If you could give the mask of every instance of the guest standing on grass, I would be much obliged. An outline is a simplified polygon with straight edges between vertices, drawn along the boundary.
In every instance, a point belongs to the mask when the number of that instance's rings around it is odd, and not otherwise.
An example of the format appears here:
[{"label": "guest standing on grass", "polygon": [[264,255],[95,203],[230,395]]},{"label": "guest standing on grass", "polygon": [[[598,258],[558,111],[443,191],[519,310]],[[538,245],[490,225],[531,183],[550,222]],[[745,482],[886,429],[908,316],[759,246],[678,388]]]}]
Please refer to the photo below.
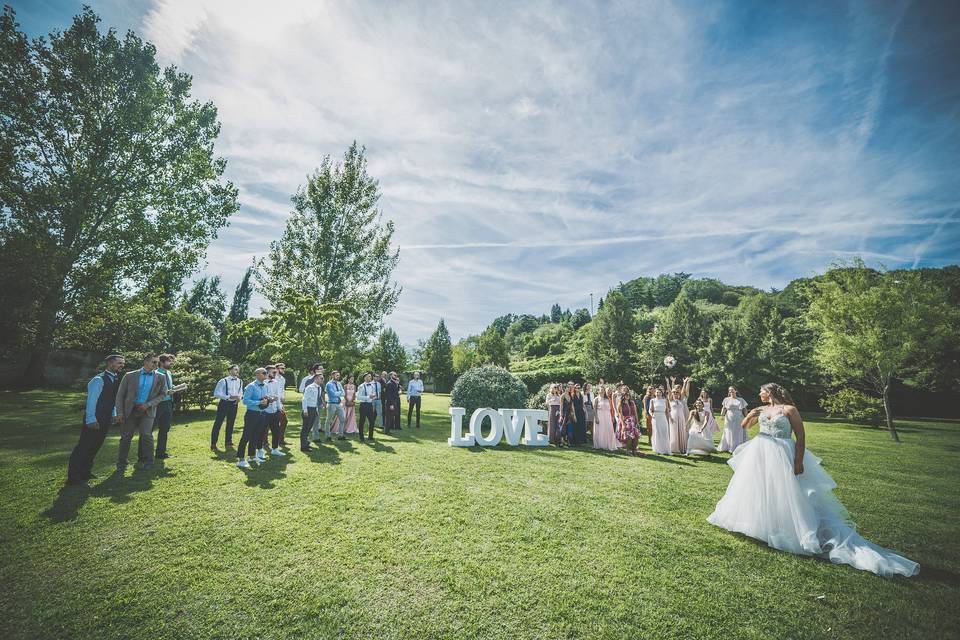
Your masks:
[{"label": "guest standing on grass", "polygon": [[732,452],[739,446],[748,440],[746,429],[742,425],[744,418],[744,411],[747,406],[747,402],[739,396],[736,387],[730,386],[728,390],[728,396],[722,403],[721,415],[725,418],[723,434],[718,450]]},{"label": "guest standing on grass", "polygon": [[391,372],[384,389],[384,401],[386,413],[384,420],[384,429],[387,434],[391,430],[400,430],[400,392],[401,386],[397,372]]},{"label": "guest standing on grass", "polygon": [[600,450],[614,451],[618,449],[619,445],[614,429],[615,419],[614,407],[607,386],[599,386],[597,395],[594,402],[594,410],[595,420],[593,430],[593,447]]},{"label": "guest standing on grass", "polygon": [[248,384],[243,393],[242,401],[246,409],[242,434],[237,448],[238,468],[249,468],[251,463],[261,463],[265,461],[265,457],[261,448],[258,452],[257,448],[266,430],[268,408],[272,406],[272,400],[267,385],[268,376],[266,368],[259,368],[254,371],[255,381]]},{"label": "guest standing on grass", "polygon": [[[157,405],[157,413],[155,421],[158,431],[156,449],[154,457],[159,460],[165,459],[170,457],[167,451],[167,441],[172,422],[173,410],[173,394],[168,391],[162,402]],[[174,386],[171,368],[176,357],[171,354],[161,354],[159,358],[158,374],[166,378],[166,385],[168,390]]]},{"label": "guest standing on grass", "polygon": [[624,387],[617,413],[620,415],[620,427],[618,435],[619,439],[623,446],[629,450],[631,454],[635,456],[642,455],[637,449],[640,433],[638,426],[638,413],[636,404],[628,387]]},{"label": "guest standing on grass", "polygon": [[579,446],[585,444],[587,440],[586,433],[586,416],[584,398],[579,384],[575,384],[573,398],[576,421],[574,428],[573,441],[575,446]]},{"label": "guest standing on grass", "polygon": [[702,388],[699,396],[699,400],[703,406],[703,411],[705,419],[705,423],[703,431],[703,435],[709,439],[713,443],[714,434],[720,432],[719,426],[715,419],[713,412],[712,401],[707,390]]},{"label": "guest standing on grass", "polygon": [[320,432],[323,426],[325,418],[320,414],[326,407],[326,381],[324,375],[318,371],[315,377],[315,379],[321,387],[319,393],[319,398],[317,406],[317,417],[313,422],[311,428],[310,440],[318,444],[320,440]]},{"label": "guest standing on grass", "polygon": [[416,428],[420,429],[421,398],[424,387],[419,372],[413,372],[413,376],[408,383],[406,392],[407,396],[408,407],[407,422],[408,428],[410,428],[412,411],[416,406]]},{"label": "guest standing on grass", "polygon": [[642,407],[644,415],[644,421],[646,428],[646,432],[648,436],[648,445],[652,446],[652,428],[653,424],[652,419],[652,414],[650,406],[651,402],[655,396],[655,390],[653,386],[647,386],[645,394],[642,403]]},{"label": "guest standing on grass", "polygon": [[561,427],[561,436],[558,446],[572,446],[576,417],[573,399],[574,389],[574,383],[571,381],[566,385],[565,390],[561,397],[561,415],[560,419]]},{"label": "guest standing on grass", "polygon": [[595,396],[592,389],[592,385],[588,382],[583,385],[583,403],[585,415],[585,431],[589,433],[593,436],[595,419],[594,404]]},{"label": "guest standing on grass", "polygon": [[243,384],[239,376],[239,365],[231,365],[227,376],[218,381],[213,392],[214,397],[218,398],[217,410],[211,433],[211,451],[217,451],[217,444],[221,427],[226,419],[225,448],[233,448],[232,437],[237,413],[238,405],[243,393]]},{"label": "guest standing on grass", "polygon": [[282,430],[281,423],[283,387],[285,380],[279,372],[279,365],[269,365],[267,369],[268,377],[266,384],[268,394],[272,400],[266,411],[266,428],[263,433],[259,445],[258,457],[265,459],[265,449],[270,446],[272,455],[282,457],[286,455],[279,449],[282,438]]},{"label": "guest standing on grass", "polygon": [[386,400],[385,396],[388,379],[386,371],[382,371],[377,379],[377,382],[379,386],[379,404],[378,421],[379,425],[384,431],[386,434]]},{"label": "guest standing on grass", "polygon": [[651,447],[655,453],[669,455],[671,452],[670,435],[671,431],[670,427],[671,419],[670,403],[665,394],[663,388],[657,388],[653,399],[651,400],[650,405],[652,416],[652,436]]},{"label": "guest standing on grass", "polygon": [[127,466],[130,444],[135,433],[139,434],[138,441],[138,448],[143,454],[143,468],[153,467],[153,445],[152,430],[158,406],[167,394],[167,378],[158,374],[156,368],[159,364],[159,358],[155,356],[146,356],[140,369],[128,373],[121,379],[115,403],[118,423],[123,424],[118,452],[117,471],[122,473]]},{"label": "guest standing on grass", "polygon": [[[344,386],[344,392],[343,401],[345,417],[345,425],[343,429],[343,434],[350,434],[359,432],[356,419],[355,408],[357,397],[356,388],[353,375],[348,375],[346,384]],[[363,434],[360,432],[360,440],[363,441]]]},{"label": "guest standing on grass", "polygon": [[545,399],[548,413],[548,439],[551,444],[555,445],[559,445],[561,441],[562,425],[560,415],[562,398],[559,384],[554,383],[550,386]]},{"label": "guest standing on grass", "polygon": [[374,427],[376,419],[376,409],[379,404],[377,393],[377,386],[373,379],[373,374],[369,372],[364,375],[364,381],[358,389],[357,396],[360,408],[359,409],[360,415],[358,428],[361,440],[363,440],[364,426],[365,422],[369,421],[369,438],[372,442],[374,438]]},{"label": "guest standing on grass", "polygon": [[326,392],[327,414],[324,429],[326,436],[326,440],[330,441],[332,425],[334,419],[338,420],[336,427],[337,439],[341,440],[344,439],[344,431],[346,419],[343,401],[344,389],[340,381],[340,374],[338,370],[331,372],[331,378],[326,384]]},{"label": "guest standing on grass", "polygon": [[285,375],[285,364],[281,362],[276,364],[277,370],[277,385],[279,393],[278,396],[278,422],[279,438],[278,443],[274,445],[275,449],[282,446],[286,446],[285,436],[288,419],[284,407],[286,380]]},{"label": "guest standing on grass", "polygon": [[303,420],[300,433],[300,450],[307,453],[311,450],[309,437],[311,430],[315,430],[315,426],[319,420],[319,412],[323,397],[324,389],[323,374],[316,373],[310,383],[304,387],[303,396],[301,405],[302,409]]},{"label": "guest standing on grass", "polygon": [[123,369],[125,362],[124,356],[117,354],[110,354],[105,360],[105,370],[88,381],[84,418],[84,423],[81,428],[79,440],[71,454],[68,465],[67,483],[71,485],[82,484],[93,477],[92,468],[94,460],[116,418],[115,402],[119,386],[119,372]]}]

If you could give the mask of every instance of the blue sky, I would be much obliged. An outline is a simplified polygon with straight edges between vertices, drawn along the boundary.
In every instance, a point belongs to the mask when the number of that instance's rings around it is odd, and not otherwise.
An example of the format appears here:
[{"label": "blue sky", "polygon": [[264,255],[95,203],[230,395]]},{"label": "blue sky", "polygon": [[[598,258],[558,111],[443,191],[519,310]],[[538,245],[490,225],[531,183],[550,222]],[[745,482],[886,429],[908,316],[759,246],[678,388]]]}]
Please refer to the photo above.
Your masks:
[{"label": "blue sky", "polygon": [[[223,128],[217,150],[228,159],[228,176],[239,186],[242,209],[210,248],[205,273],[221,275],[230,294],[245,267],[282,233],[291,194],[326,153],[338,157],[354,138],[367,147],[371,172],[381,181],[383,215],[396,221],[401,260],[395,276],[405,291],[388,322],[408,345],[428,335],[442,315],[455,338],[476,332],[502,313],[545,313],[554,302],[577,309],[621,280],[677,271],[762,287],[778,287],[855,255],[888,267],[939,266],[960,262],[960,2],[662,2],[582,3],[238,2],[231,0],[91,1],[106,25],[135,29],[156,45],[161,59],[194,75],[194,95],[217,104]],[[80,2],[12,2],[25,29],[35,35],[66,26]]]}]

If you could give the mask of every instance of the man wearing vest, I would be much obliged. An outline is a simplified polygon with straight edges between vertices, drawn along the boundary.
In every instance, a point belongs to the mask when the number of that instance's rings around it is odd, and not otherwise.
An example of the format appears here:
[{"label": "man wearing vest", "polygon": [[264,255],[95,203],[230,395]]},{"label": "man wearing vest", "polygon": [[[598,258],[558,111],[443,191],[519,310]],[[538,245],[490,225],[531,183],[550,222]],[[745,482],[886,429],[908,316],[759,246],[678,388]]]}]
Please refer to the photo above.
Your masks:
[{"label": "man wearing vest", "polygon": [[217,451],[217,444],[221,427],[226,419],[225,448],[233,448],[232,438],[239,402],[243,393],[243,384],[239,376],[239,365],[232,365],[229,369],[229,375],[219,380],[212,394],[219,400],[215,419],[211,433],[211,451]]},{"label": "man wearing vest", "polygon": [[391,430],[400,430],[400,390],[401,388],[398,376],[396,372],[391,372],[387,380],[383,393],[385,409],[384,424],[384,432],[389,434]]},{"label": "man wearing vest", "polygon": [[116,416],[115,401],[119,386],[118,377],[125,364],[125,358],[118,354],[111,354],[105,360],[105,370],[90,380],[87,386],[87,396],[84,419],[79,440],[71,454],[68,465],[67,483],[71,485],[82,484],[94,477],[91,471],[95,457],[102,445]]},{"label": "man wearing vest", "polygon": [[369,372],[364,375],[364,381],[357,390],[357,399],[360,404],[360,415],[358,427],[361,440],[364,438],[364,425],[365,421],[369,421],[369,439],[374,440],[374,427],[376,420],[376,409],[379,404],[379,397],[376,383],[372,381],[372,373]]},{"label": "man wearing vest", "polygon": [[[170,457],[166,450],[167,438],[172,423],[173,407],[173,396],[168,393],[157,407],[155,422],[158,429],[155,459],[161,460]],[[161,354],[159,358],[158,374],[166,378],[167,389],[174,387],[171,368],[176,357],[171,354]]]},{"label": "man wearing vest", "polygon": [[143,463],[144,468],[151,468],[153,464],[153,445],[152,430],[157,408],[167,394],[167,377],[158,374],[155,370],[159,363],[158,356],[146,356],[140,369],[127,373],[120,382],[115,403],[118,423],[123,424],[118,454],[117,471],[122,473],[127,466],[129,450],[134,433],[139,433],[139,446],[144,458]]},{"label": "man wearing vest", "polygon": [[338,439],[344,439],[344,432],[346,424],[346,417],[345,410],[343,406],[343,398],[344,390],[340,381],[340,374],[338,370],[331,373],[331,380],[326,383],[326,391],[327,413],[324,428],[327,440],[331,439],[331,427],[334,417],[338,419],[337,430]]}]

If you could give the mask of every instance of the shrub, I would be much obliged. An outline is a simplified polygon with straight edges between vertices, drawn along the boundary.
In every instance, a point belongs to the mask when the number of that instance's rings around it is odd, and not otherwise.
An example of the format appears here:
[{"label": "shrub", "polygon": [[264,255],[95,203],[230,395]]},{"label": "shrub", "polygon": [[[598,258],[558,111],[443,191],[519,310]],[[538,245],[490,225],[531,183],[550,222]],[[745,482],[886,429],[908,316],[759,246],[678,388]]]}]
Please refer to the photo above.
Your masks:
[{"label": "shrub", "polygon": [[820,402],[823,409],[832,417],[842,417],[857,423],[879,426],[883,420],[883,405],[881,400],[867,395],[855,389],[843,389],[835,393],[823,397]]},{"label": "shrub", "polygon": [[536,409],[547,409],[546,400],[547,394],[553,382],[549,382],[543,384],[538,391],[529,396],[527,404],[527,408]]},{"label": "shrub", "polygon": [[486,407],[497,409],[504,408],[521,408],[525,406],[527,397],[527,389],[519,379],[504,368],[491,365],[471,369],[459,377],[452,388],[450,406],[464,408],[468,419],[476,409]]},{"label": "shrub", "polygon": [[565,383],[569,381],[579,382],[583,382],[584,378],[579,367],[573,366],[568,366],[549,369],[519,372],[514,374],[518,379],[526,385],[529,393],[535,393],[545,384],[554,382],[561,383]]},{"label": "shrub", "polygon": [[185,383],[189,386],[183,393],[179,394],[177,404],[179,409],[194,405],[202,409],[213,403],[213,391],[217,382],[226,375],[230,363],[222,357],[201,352],[193,351],[184,351],[176,355],[176,359],[172,368],[175,384]]}]

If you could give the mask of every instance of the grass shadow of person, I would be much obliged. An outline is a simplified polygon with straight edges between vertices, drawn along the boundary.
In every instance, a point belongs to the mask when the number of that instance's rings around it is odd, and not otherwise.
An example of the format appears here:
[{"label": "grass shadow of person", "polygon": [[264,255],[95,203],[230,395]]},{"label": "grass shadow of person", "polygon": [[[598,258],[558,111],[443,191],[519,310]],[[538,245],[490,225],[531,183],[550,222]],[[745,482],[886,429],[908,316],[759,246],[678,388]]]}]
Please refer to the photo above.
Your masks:
[{"label": "grass shadow of person", "polygon": [[315,444],[309,452],[303,452],[312,462],[329,464],[334,465],[340,464],[340,452],[336,447],[327,445]]},{"label": "grass shadow of person", "polygon": [[368,438],[361,442],[363,444],[375,452],[382,453],[388,453],[395,454],[396,450],[392,446],[385,444],[379,439],[372,439]]},{"label": "grass shadow of person", "polygon": [[51,523],[59,523],[68,522],[76,519],[80,508],[84,505],[91,495],[91,488],[86,484],[78,485],[65,485],[61,487],[52,505],[40,513],[41,517],[47,518]]},{"label": "grass shadow of person", "polygon": [[260,464],[252,463],[250,467],[243,470],[246,480],[246,485],[263,489],[271,489],[276,488],[276,482],[286,476],[287,465],[296,462],[290,454],[283,456],[272,456],[264,462]]}]

